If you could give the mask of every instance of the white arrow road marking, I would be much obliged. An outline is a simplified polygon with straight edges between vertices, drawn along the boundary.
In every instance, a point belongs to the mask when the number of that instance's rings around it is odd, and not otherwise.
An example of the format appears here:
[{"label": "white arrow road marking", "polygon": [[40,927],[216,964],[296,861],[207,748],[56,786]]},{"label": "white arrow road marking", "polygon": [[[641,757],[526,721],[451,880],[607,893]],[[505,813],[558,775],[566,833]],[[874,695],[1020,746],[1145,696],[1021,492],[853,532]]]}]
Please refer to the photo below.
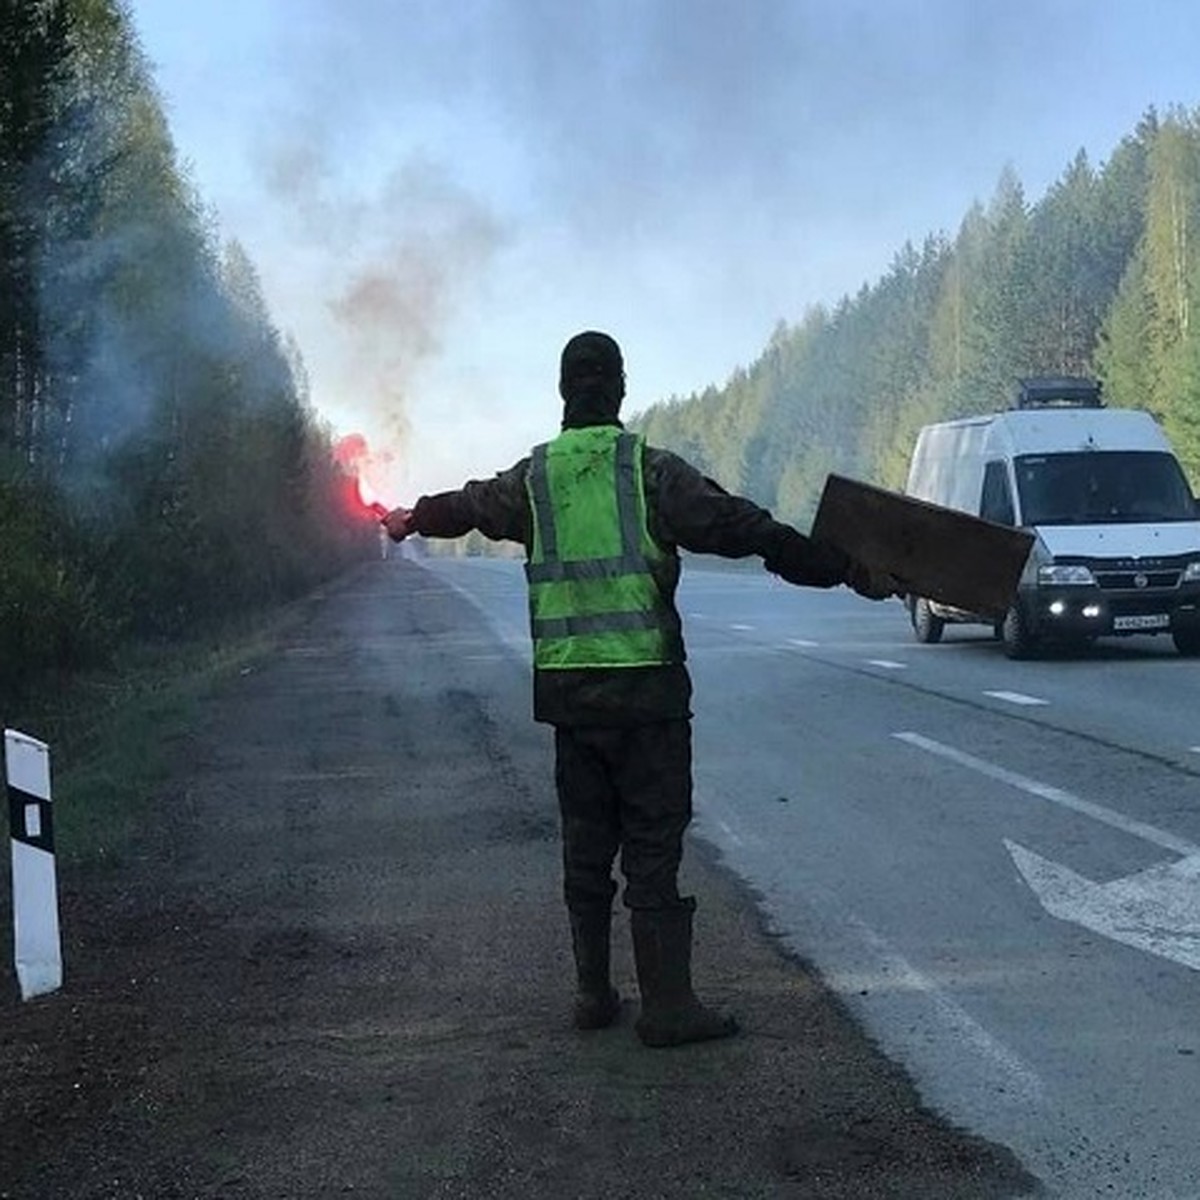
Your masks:
[{"label": "white arrow road marking", "polygon": [[1200,853],[1103,884],[1096,883],[1005,838],[1005,843],[1020,873],[1048,913],[1132,947],[1173,960],[1194,970],[1200,970]]},{"label": "white arrow road marking", "polygon": [[1012,691],[984,691],[985,695],[1014,704],[1030,706],[1045,705],[1049,703],[1047,700]]},{"label": "white arrow road marking", "polygon": [[1077,812],[1180,855],[1181,859],[1099,885],[1051,860],[1045,859],[1006,838],[1005,844],[1023,878],[1048,912],[1058,918],[1078,924],[1104,936],[1200,971],[1200,846],[1143,822],[914,733],[895,733],[894,737],[1014,787]]}]

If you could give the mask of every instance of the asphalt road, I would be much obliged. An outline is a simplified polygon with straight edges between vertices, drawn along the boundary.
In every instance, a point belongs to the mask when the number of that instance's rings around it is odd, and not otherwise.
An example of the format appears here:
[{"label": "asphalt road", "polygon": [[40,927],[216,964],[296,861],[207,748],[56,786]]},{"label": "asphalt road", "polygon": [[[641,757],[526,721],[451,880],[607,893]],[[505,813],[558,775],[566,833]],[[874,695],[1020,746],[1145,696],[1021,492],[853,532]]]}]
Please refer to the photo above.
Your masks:
[{"label": "asphalt road", "polygon": [[[953,1121],[1012,1149],[1054,1196],[1188,1200],[1200,1195],[1200,1152],[1196,1110],[1200,1062],[1200,667],[1176,655],[1168,638],[1141,637],[1103,642],[1086,654],[1010,662],[985,628],[950,628],[940,646],[917,645],[898,601],[873,604],[847,593],[788,588],[761,574],[688,565],[680,598],[696,685],[697,831],[752,888],[770,924],[792,949],[815,964],[885,1051],[911,1073],[929,1104]],[[428,566],[471,598],[512,648],[525,646],[524,597],[519,564],[487,560],[430,560]]]},{"label": "asphalt road", "polygon": [[[549,731],[529,720],[528,648],[519,568],[510,563],[411,564],[372,562],[290,608],[265,651],[194,699],[187,728],[165,744],[171,768],[128,839],[98,861],[59,863],[65,986],[26,1004],[0,973],[0,1200],[319,1200],[347,1194],[381,1200],[943,1200],[1004,1200],[1041,1194],[1029,1171],[1003,1146],[937,1116],[802,958],[782,953],[744,886],[698,841],[685,854],[682,884],[699,902],[694,964],[698,989],[712,1004],[738,1013],[742,1036],[679,1050],[647,1051],[635,1037],[636,989],[625,910],[614,913],[614,979],[626,1001],[613,1028],[580,1034],[569,1021],[572,991]],[[794,713],[798,691],[749,707],[745,697],[770,695],[757,662],[775,661],[779,687],[808,673],[803,658],[725,650],[734,634],[696,622],[697,640],[717,648],[706,692],[720,691],[727,662],[738,727],[706,736],[704,825],[769,829],[760,812],[785,809],[763,775],[773,759],[785,775],[809,760],[802,742],[763,712]],[[855,695],[888,692],[872,679],[817,669]],[[717,779],[723,758],[746,783],[725,791]],[[796,876],[801,838],[780,859]],[[836,783],[841,796],[863,796],[861,780]],[[11,961],[11,944],[0,928],[0,958]]]}]

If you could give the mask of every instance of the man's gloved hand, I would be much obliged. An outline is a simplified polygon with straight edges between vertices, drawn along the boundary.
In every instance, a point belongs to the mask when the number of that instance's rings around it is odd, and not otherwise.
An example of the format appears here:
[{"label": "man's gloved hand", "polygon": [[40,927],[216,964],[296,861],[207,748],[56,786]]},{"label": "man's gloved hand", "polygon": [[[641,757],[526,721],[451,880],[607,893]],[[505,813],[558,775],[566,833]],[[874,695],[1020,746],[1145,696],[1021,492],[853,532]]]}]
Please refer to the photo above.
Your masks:
[{"label": "man's gloved hand", "polygon": [[846,572],[845,583],[859,595],[872,600],[880,600],[903,593],[903,584],[891,574],[873,569],[860,562],[851,560]]},{"label": "man's gloved hand", "polygon": [[842,582],[852,562],[841,549],[824,542],[813,541],[798,534],[784,541],[764,562],[765,568],[788,583],[801,586],[832,587]]},{"label": "man's gloved hand", "polygon": [[396,542],[400,542],[415,531],[412,510],[399,507],[392,510],[383,518],[382,523],[390,538]]}]

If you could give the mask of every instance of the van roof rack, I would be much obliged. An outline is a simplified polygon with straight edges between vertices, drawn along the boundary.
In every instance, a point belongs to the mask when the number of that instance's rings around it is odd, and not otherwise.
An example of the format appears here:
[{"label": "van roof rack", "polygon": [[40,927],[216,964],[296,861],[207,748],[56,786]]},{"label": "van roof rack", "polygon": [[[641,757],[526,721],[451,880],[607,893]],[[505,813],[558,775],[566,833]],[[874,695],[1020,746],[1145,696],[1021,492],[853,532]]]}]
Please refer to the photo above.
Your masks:
[{"label": "van roof rack", "polygon": [[1048,408],[1103,408],[1102,385],[1098,380],[1083,377],[1065,376],[1039,376],[1019,379],[1014,406],[1019,409]]}]

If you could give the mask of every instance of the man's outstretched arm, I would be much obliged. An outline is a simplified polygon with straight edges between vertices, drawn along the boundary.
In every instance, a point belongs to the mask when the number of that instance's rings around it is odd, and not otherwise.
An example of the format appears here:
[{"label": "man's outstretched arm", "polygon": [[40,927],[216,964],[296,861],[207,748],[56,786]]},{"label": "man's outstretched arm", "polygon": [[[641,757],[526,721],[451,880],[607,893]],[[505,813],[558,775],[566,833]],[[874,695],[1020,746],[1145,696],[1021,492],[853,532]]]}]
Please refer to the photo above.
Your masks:
[{"label": "man's outstretched arm", "polygon": [[884,598],[896,592],[895,581],[879,577],[831,544],[815,541],[788,524],[775,520],[767,510],[743,497],[733,495],[670,452],[650,448],[646,458],[647,486],[652,495],[653,533],[661,541],[697,553],[707,553],[734,558],[760,555],[767,569],[793,584],[817,587],[833,587],[844,583],[868,598]]},{"label": "man's outstretched arm", "polygon": [[411,509],[399,508],[391,511],[383,521],[390,537],[398,541],[414,533],[437,538],[456,538],[476,529],[490,539],[522,542],[526,539],[529,522],[527,501],[524,484],[525,460],[488,480],[470,481],[461,489],[421,497]]}]

